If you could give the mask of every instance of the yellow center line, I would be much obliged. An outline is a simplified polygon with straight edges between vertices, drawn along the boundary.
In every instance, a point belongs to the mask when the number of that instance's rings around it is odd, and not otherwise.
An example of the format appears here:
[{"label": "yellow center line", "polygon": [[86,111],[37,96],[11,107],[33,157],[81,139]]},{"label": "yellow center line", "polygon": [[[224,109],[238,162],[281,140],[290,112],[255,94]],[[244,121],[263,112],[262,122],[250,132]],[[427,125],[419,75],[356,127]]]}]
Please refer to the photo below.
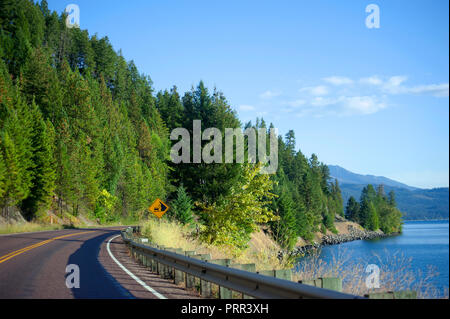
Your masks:
[{"label": "yellow center line", "polygon": [[16,256],[26,252],[33,249],[44,245],[56,240],[65,238],[78,235],[90,233],[94,233],[92,232],[80,232],[78,233],[70,234],[62,236],[55,237],[35,244],[28,246],[18,250],[12,252],[0,257],[0,264]]},{"label": "yellow center line", "polygon": [[39,244],[41,243],[36,243],[38,244],[34,244],[30,246],[28,246],[26,247],[12,252],[8,254],[1,257],[0,256],[0,260],[14,254],[18,252],[25,251],[31,249],[35,247]]}]

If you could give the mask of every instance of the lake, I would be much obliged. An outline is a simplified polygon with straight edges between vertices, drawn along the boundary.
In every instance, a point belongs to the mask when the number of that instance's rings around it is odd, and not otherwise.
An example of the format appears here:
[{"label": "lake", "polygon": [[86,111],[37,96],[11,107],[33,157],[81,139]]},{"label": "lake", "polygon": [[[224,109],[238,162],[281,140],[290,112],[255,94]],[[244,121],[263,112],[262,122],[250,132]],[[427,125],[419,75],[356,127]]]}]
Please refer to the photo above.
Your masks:
[{"label": "lake", "polygon": [[333,246],[329,246],[323,247],[320,253],[320,257],[327,262],[331,262],[333,258],[344,251],[345,255],[350,254],[352,260],[364,261],[362,263],[372,264],[385,263],[391,270],[398,266],[392,257],[394,255],[401,255],[406,259],[412,259],[408,263],[411,269],[418,277],[420,272],[425,273],[430,265],[436,270],[437,276],[427,281],[437,288],[441,293],[449,287],[449,221],[409,221],[404,224],[402,235],[382,239],[367,241],[355,241]]}]

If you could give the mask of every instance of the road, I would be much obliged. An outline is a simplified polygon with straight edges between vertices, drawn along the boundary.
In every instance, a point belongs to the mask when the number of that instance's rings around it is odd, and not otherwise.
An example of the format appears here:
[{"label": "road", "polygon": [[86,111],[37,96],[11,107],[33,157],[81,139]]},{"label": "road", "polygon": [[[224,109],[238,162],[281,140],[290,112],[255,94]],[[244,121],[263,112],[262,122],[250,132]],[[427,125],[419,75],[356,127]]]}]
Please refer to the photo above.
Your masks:
[{"label": "road", "polygon": [[[194,299],[199,297],[196,293],[176,286],[171,282],[151,273],[130,258],[127,249],[119,235],[120,228],[107,228],[109,229],[66,230],[8,235],[0,235],[0,299],[70,299],[74,298],[89,299],[127,299],[131,298],[156,299]],[[66,277],[75,274],[70,271],[66,272],[67,265],[75,265],[79,267],[79,288],[74,287],[68,288],[66,284]]]}]

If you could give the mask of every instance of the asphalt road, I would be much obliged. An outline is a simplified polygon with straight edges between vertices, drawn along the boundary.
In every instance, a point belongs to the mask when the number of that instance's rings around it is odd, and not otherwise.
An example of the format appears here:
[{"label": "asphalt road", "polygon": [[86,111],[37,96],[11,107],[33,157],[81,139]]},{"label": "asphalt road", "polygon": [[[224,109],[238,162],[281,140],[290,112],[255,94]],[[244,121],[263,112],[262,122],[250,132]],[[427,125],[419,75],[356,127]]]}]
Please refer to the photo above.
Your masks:
[{"label": "asphalt road", "polygon": [[[169,281],[160,278],[135,262],[130,258],[128,252],[119,235],[120,228],[111,228],[107,229],[68,230],[0,236],[0,299],[70,299],[74,298],[89,299],[127,299],[131,298],[160,299],[186,299],[199,298],[195,292],[189,291],[175,285]],[[66,277],[74,274],[70,271],[66,273],[66,265],[77,265],[80,272],[79,288],[75,287],[68,288],[66,284]]]}]

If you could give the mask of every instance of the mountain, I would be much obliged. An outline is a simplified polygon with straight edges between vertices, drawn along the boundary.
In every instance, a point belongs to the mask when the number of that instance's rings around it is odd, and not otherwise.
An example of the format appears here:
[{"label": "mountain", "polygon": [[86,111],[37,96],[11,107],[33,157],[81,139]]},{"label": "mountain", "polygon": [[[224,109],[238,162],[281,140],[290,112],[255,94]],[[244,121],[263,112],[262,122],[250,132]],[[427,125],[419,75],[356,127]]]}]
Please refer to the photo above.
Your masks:
[{"label": "mountain", "polygon": [[417,190],[420,188],[413,187],[382,176],[364,175],[359,174],[351,172],[339,166],[329,165],[330,175],[333,179],[337,179],[341,184],[356,184],[365,185],[369,184],[376,185],[382,184],[386,186],[390,186],[395,187],[402,188],[410,190]]},{"label": "mountain", "polygon": [[362,190],[367,184],[371,184],[375,186],[381,184],[385,185],[385,192],[395,191],[396,196],[397,206],[404,214],[404,220],[411,220],[449,219],[449,188],[421,189],[410,186],[390,179],[385,177],[368,175],[362,175],[351,172],[341,167],[330,165],[330,176],[339,181],[345,206],[351,195],[359,200]]}]

